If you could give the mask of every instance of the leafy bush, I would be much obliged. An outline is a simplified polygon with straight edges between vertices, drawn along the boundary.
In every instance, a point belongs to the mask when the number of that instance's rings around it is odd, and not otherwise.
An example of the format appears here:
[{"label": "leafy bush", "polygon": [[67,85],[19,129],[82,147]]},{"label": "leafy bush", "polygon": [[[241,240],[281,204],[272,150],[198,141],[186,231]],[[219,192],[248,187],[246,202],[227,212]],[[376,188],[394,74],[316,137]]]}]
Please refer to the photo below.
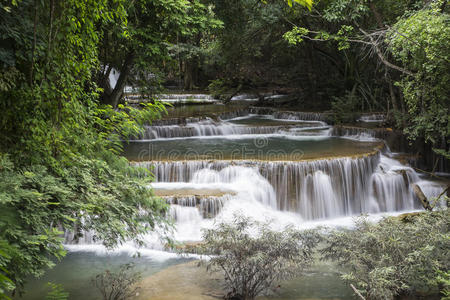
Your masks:
[{"label": "leafy bush", "polygon": [[24,168],[16,168],[7,155],[0,155],[0,268],[0,275],[9,277],[12,281],[2,280],[0,287],[6,289],[21,288],[27,276],[41,276],[46,268],[54,266],[53,258],[60,259],[65,255],[61,235],[63,230],[76,230],[76,238],[85,231],[94,230],[96,239],[102,241],[105,246],[112,247],[123,241],[131,239],[140,242],[143,234],[154,228],[155,224],[163,222],[167,206],[153,196],[151,191],[132,173],[137,171],[130,167],[124,158],[120,159],[114,156],[109,163],[99,159],[90,159],[80,156],[58,176],[48,170],[46,166],[40,165]]},{"label": "leafy bush", "polygon": [[65,291],[62,285],[49,282],[47,284],[51,290],[50,291],[47,295],[46,298],[46,300],[67,300],[69,295],[69,293]]},{"label": "leafy bush", "polygon": [[220,271],[224,273],[226,286],[229,291],[227,297],[231,299],[252,299],[272,286],[278,280],[289,278],[298,275],[300,270],[311,263],[313,251],[319,240],[318,234],[313,231],[298,231],[289,226],[279,232],[270,229],[269,222],[261,223],[240,215],[235,215],[233,222],[229,223],[218,223],[214,229],[205,230],[203,235],[204,243],[199,252],[207,255],[211,259],[206,262],[208,271]]},{"label": "leafy bush", "polygon": [[121,265],[119,269],[116,273],[109,270],[95,276],[92,280],[94,286],[98,288],[102,295],[102,300],[124,300],[136,296],[136,292],[140,288],[135,285],[141,278],[141,273],[133,271],[134,265],[135,264],[130,263]]},{"label": "leafy bush", "polygon": [[450,136],[450,111],[449,102],[450,70],[449,62],[450,56],[450,29],[448,25],[450,18],[444,0],[430,1],[430,5],[405,18],[400,19],[389,31],[386,38],[389,45],[389,50],[395,59],[412,72],[411,75],[405,76],[397,84],[402,90],[408,113],[409,118],[405,132],[412,141],[422,137],[436,148],[436,152],[449,158]]},{"label": "leafy bush", "polygon": [[344,273],[343,278],[357,287],[370,299],[392,299],[398,295],[420,292],[431,293],[437,293],[439,286],[443,293],[448,293],[448,285],[443,287],[443,282],[448,274],[450,263],[448,259],[450,217],[449,210],[445,209],[440,211],[421,213],[403,219],[388,217],[375,224],[371,223],[364,217],[359,218],[356,223],[356,228],[351,230],[332,231],[326,238],[328,244],[324,250],[325,257],[334,259],[348,271]]},{"label": "leafy bush", "polygon": [[352,91],[347,91],[345,95],[340,97],[334,96],[331,104],[332,108],[333,116],[334,123],[338,124],[349,123],[354,123],[357,119],[359,115],[357,112],[358,111],[357,107],[359,100],[355,94],[355,90]]},{"label": "leafy bush", "polygon": [[[98,104],[100,90],[96,85],[94,75],[99,69],[98,48],[102,34],[100,28],[115,19],[123,26],[126,16],[121,0],[110,6],[106,2],[69,0],[62,2],[45,0],[36,2],[30,1],[8,1],[8,9],[0,8],[0,36],[9,43],[1,43],[0,50],[0,299],[8,293],[20,293],[25,279],[30,276],[39,276],[65,254],[62,244],[61,233],[65,230],[75,230],[78,238],[86,229],[95,231],[97,240],[101,240],[106,247],[113,247],[128,239],[140,241],[143,234],[155,228],[156,223],[164,222],[166,205],[153,197],[152,193],[147,187],[150,177],[145,181],[138,178],[137,171],[130,166],[127,160],[117,155],[122,149],[122,136],[138,135],[142,123],[158,116],[164,109],[160,103],[146,104],[138,109],[123,105],[114,108]],[[50,20],[42,23],[36,20]]]},{"label": "leafy bush", "polygon": [[221,79],[214,79],[216,80],[211,80],[210,84],[208,86],[208,90],[214,98],[220,99],[222,97],[227,93],[229,92],[230,88],[225,80]]}]

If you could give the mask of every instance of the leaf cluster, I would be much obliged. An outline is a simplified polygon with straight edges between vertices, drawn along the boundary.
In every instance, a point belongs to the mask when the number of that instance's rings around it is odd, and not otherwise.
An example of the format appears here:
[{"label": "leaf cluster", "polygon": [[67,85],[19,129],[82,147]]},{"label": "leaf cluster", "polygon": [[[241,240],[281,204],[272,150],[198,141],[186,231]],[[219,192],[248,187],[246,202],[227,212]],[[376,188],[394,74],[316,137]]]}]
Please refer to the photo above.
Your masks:
[{"label": "leaf cluster", "polygon": [[93,285],[101,292],[102,298],[104,300],[124,300],[129,299],[136,296],[136,292],[138,291],[139,287],[136,286],[136,283],[140,281],[142,275],[138,272],[134,271],[134,263],[122,264],[117,272],[107,270],[102,273],[95,276],[92,280]]},{"label": "leaf cluster", "polygon": [[298,275],[299,271],[308,266],[313,260],[313,251],[320,239],[315,231],[298,231],[291,227],[287,227],[281,231],[275,231],[270,228],[269,222],[261,223],[241,215],[235,215],[232,223],[219,223],[214,228],[205,230],[203,234],[204,243],[200,248],[199,252],[208,255],[210,259],[206,263],[209,270],[218,270],[224,273],[227,288],[230,292],[229,296],[241,299],[252,299],[272,286],[276,281],[289,278]]},{"label": "leaf cluster", "polygon": [[333,231],[327,234],[326,239],[327,245],[323,251],[325,257],[335,260],[347,270],[341,278],[357,286],[369,299],[392,299],[398,295],[413,294],[418,292],[427,293],[436,293],[441,285],[442,280],[448,276],[449,264],[448,260],[450,235],[449,210],[445,209],[428,213],[423,213],[404,219],[388,217],[375,224],[362,217],[357,220],[355,228],[350,230]]}]

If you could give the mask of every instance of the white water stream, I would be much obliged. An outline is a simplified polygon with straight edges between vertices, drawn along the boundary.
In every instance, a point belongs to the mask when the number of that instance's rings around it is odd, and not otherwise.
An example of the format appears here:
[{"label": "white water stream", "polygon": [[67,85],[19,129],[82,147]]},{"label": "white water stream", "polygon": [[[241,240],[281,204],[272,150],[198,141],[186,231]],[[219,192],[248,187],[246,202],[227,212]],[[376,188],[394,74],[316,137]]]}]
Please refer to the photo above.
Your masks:
[{"label": "white water stream", "polygon": [[[292,224],[299,228],[311,228],[319,225],[336,226],[352,226],[354,217],[363,214],[369,214],[371,219],[377,220],[383,216],[422,209],[412,190],[412,184],[417,183],[428,197],[437,196],[441,191],[441,185],[420,178],[414,170],[392,158],[390,152],[369,154],[355,157],[325,158],[318,157],[314,160],[300,161],[210,160],[148,161],[135,164],[151,169],[155,176],[155,182],[150,186],[157,192],[164,194],[163,198],[171,205],[170,213],[177,223],[173,238],[179,241],[200,241],[202,229],[212,227],[216,221],[230,221],[235,213],[239,212],[258,220],[271,220],[274,230]],[[288,113],[258,116],[257,122],[251,122],[255,115],[239,116],[227,121],[207,119],[182,125],[170,125],[147,126],[142,140],[177,140],[182,144],[184,140],[194,137],[238,138],[242,136],[266,137],[273,136],[299,137],[301,142],[302,137],[316,135],[315,139],[328,139],[333,133],[332,128],[322,121],[323,115],[315,113]],[[163,251],[164,247],[155,234],[151,234],[146,237],[147,246],[139,249],[129,242],[115,251],[131,253],[137,250],[143,255],[170,257],[176,255]],[[66,246],[73,251],[93,251],[103,254],[104,248],[94,243],[88,234],[83,241]],[[374,141],[374,135],[348,132],[346,138]]]}]

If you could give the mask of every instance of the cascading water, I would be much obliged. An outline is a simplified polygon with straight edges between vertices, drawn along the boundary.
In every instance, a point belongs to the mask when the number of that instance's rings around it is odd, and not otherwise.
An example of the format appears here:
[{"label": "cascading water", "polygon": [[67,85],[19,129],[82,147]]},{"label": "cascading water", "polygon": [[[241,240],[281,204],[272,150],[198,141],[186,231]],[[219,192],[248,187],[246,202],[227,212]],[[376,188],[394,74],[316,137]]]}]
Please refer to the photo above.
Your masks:
[{"label": "cascading water", "polygon": [[[308,130],[328,130],[329,126],[325,123],[321,121],[288,120],[293,121],[283,125],[284,119],[276,119],[271,116],[264,116],[267,121],[278,122],[277,126],[247,126],[233,123],[233,121],[242,121],[249,118],[248,116],[240,117],[230,113],[231,118],[227,121],[215,121],[209,117],[202,120],[197,118],[191,119],[185,119],[185,124],[179,124],[169,120],[164,124],[161,122],[148,126],[144,126],[144,133],[136,139],[141,140],[148,140],[164,138],[173,138],[199,136],[218,136],[235,135],[250,134],[254,135],[259,134],[271,134],[278,133],[288,135],[305,134],[304,132]],[[227,117],[223,115],[221,117]]]},{"label": "cascading water", "polygon": [[366,114],[361,116],[358,121],[363,122],[382,122],[384,121],[386,117],[384,114],[380,113],[376,113],[372,114]]},{"label": "cascading water", "polygon": [[[192,195],[188,196],[167,196],[162,198],[166,200],[166,202],[172,206],[175,205],[179,206],[186,207],[198,208],[203,218],[212,218],[218,215],[223,206],[225,202],[229,200],[231,196],[230,195],[218,196],[207,196]],[[177,215],[173,215],[175,221],[178,221]]]},{"label": "cascading water", "polygon": [[285,127],[278,126],[264,127],[254,127],[238,126],[223,122],[218,123],[211,120],[203,121],[202,122],[194,123],[184,126],[175,125],[169,126],[146,126],[144,134],[140,139],[147,139],[170,138],[180,137],[203,136],[237,135],[238,134],[267,134],[279,132]]},{"label": "cascading water", "polygon": [[[246,158],[209,160],[202,158],[171,160],[169,156],[158,160],[135,162],[136,166],[147,168],[153,172],[156,181],[152,185],[156,194],[171,205],[170,214],[178,225],[174,238],[181,241],[195,241],[201,239],[201,229],[211,227],[216,220],[229,220],[238,211],[259,220],[271,219],[275,228],[288,224],[304,227],[320,222],[329,223],[363,213],[376,213],[409,211],[421,208],[412,190],[412,184],[419,184],[428,197],[437,196],[441,190],[440,186],[421,179],[414,170],[372,148],[370,153],[362,154],[353,150],[355,157],[349,156],[331,158],[337,144],[329,144],[331,148],[308,160],[254,160]],[[173,145],[186,144],[185,139],[195,137],[217,136],[218,147],[225,145],[219,140],[240,135],[247,135],[256,139],[255,145],[250,150],[261,150],[268,136],[274,134],[285,139],[273,141],[284,146],[288,144],[300,147],[338,138],[333,136],[344,136],[361,140],[372,140],[377,136],[367,129],[331,129],[324,121],[327,114],[294,112],[275,112],[271,109],[252,108],[234,112],[227,112],[213,119],[202,117],[160,120],[147,127],[142,139],[154,140],[175,139]],[[151,248],[163,249],[153,234],[146,238]],[[81,242],[89,243],[89,237]],[[235,144],[247,142],[248,138]],[[194,147],[200,143],[193,141]],[[337,226],[343,221],[336,221]],[[312,135],[320,137],[307,137]],[[296,145],[293,138],[297,139]]]},{"label": "cascading water", "polygon": [[313,121],[325,121],[327,118],[327,114],[323,113],[311,112],[295,112],[284,111],[280,112],[274,112],[274,117],[280,119],[296,120]]},{"label": "cascading water", "polygon": [[[252,183],[255,188],[253,199],[278,210],[298,213],[303,219],[308,220],[346,216],[362,213],[373,213],[393,211],[411,210],[420,207],[420,203],[415,199],[410,185],[420,180],[411,168],[405,167],[396,161],[378,153],[377,154],[358,158],[344,158],[298,162],[224,161],[194,161],[152,162],[136,163],[142,167],[146,167],[153,170],[157,182],[224,183],[238,185],[244,177],[252,176],[260,180]],[[251,186],[246,183],[246,189],[250,190]]]}]

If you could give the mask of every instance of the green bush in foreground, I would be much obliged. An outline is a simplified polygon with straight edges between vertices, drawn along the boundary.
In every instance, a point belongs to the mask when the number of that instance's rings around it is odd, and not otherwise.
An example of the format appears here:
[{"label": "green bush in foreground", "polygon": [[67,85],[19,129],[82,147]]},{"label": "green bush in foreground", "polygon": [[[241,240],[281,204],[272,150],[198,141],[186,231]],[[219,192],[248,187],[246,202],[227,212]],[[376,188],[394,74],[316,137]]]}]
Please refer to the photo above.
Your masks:
[{"label": "green bush in foreground", "polygon": [[252,299],[274,285],[276,281],[297,276],[301,270],[313,261],[313,252],[319,240],[318,234],[314,231],[298,231],[289,226],[280,232],[271,230],[269,222],[261,223],[240,215],[235,215],[233,222],[229,223],[219,223],[214,228],[205,230],[203,235],[204,243],[201,247],[200,252],[206,254],[210,259],[206,262],[208,271],[220,271],[224,274],[226,287],[229,292],[226,298],[233,299]]},{"label": "green bush in foreground", "polygon": [[332,231],[326,237],[327,245],[323,252],[326,257],[337,261],[346,270],[343,279],[353,284],[369,299],[392,299],[397,296],[417,293],[436,294],[440,291],[444,296],[449,294],[449,287],[448,283],[450,263],[449,259],[450,239],[449,229],[450,221],[449,209],[439,211],[422,213],[404,219],[388,217],[377,223],[371,223],[364,217],[357,219],[355,229],[350,230]]},{"label": "green bush in foreground", "polygon": [[128,263],[120,266],[119,270],[116,272],[112,272],[109,270],[95,276],[92,280],[93,285],[100,291],[103,300],[122,300],[129,299],[136,296],[139,289],[136,285],[141,279],[141,273],[134,270],[134,263]]}]

